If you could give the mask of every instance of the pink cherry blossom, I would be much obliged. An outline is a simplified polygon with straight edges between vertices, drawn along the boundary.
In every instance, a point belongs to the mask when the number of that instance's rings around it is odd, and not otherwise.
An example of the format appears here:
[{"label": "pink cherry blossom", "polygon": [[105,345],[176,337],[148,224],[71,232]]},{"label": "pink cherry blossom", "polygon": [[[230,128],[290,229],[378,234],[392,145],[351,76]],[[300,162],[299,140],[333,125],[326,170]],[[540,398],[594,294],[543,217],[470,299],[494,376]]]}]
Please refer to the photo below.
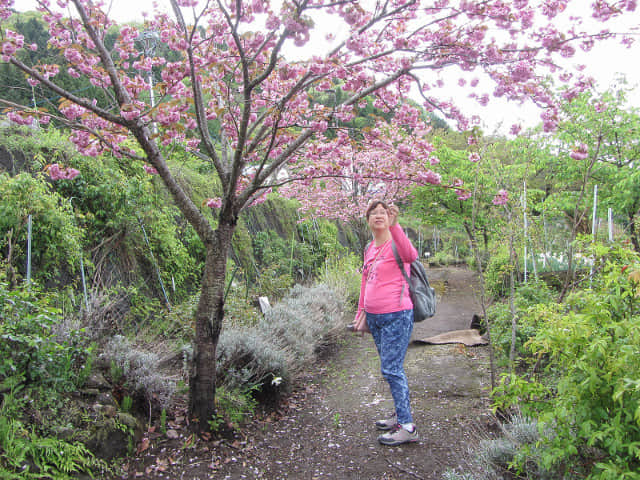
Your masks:
[{"label": "pink cherry blossom", "polygon": [[463,201],[467,200],[471,197],[472,193],[470,191],[463,189],[457,189],[455,190],[457,197],[457,199]]},{"label": "pink cherry blossom", "polygon": [[13,9],[12,9],[14,2],[14,0],[1,0],[0,3],[0,20],[5,20],[9,18],[10,18],[13,13]]},{"label": "pink cherry blossom", "polygon": [[583,160],[587,158],[589,154],[587,145],[583,143],[581,143],[573,147],[569,155],[572,158],[576,160]]},{"label": "pink cherry blossom", "polygon": [[147,173],[151,175],[157,175],[158,173],[157,169],[152,166],[149,165],[144,163],[143,168],[145,171]]},{"label": "pink cherry blossom", "polygon": [[139,117],[141,113],[140,110],[139,110],[134,107],[129,107],[127,110],[123,109],[121,112],[122,117],[126,119],[127,120],[133,120]]},{"label": "pink cherry blossom", "polygon": [[502,189],[497,192],[492,201],[493,205],[499,206],[506,205],[508,202],[508,193],[506,190]]},{"label": "pink cherry blossom", "polygon": [[72,121],[78,119],[88,111],[85,108],[74,104],[66,104],[59,108],[61,112],[67,119]]},{"label": "pink cherry blossom", "polygon": [[2,43],[1,49],[2,57],[2,61],[8,62],[11,57],[17,52],[17,50],[22,48],[24,44],[24,38],[22,35],[15,32],[11,30],[6,30],[5,35],[6,41]]},{"label": "pink cherry blossom", "polygon": [[328,127],[328,122],[325,120],[320,120],[316,121],[312,121],[310,125],[312,130],[317,133],[322,133],[326,131]]},{"label": "pink cherry blossom", "polygon": [[421,183],[426,184],[439,185],[442,183],[442,179],[441,175],[431,170],[426,171],[418,173],[418,178]]},{"label": "pink cherry blossom", "polygon": [[207,206],[211,208],[220,208],[222,205],[222,200],[218,197],[214,198],[211,198],[206,200],[206,206]]},{"label": "pink cherry blossom", "polygon": [[558,121],[558,113],[556,108],[551,108],[544,111],[541,115],[543,122],[543,130],[546,132],[552,132],[557,129]]},{"label": "pink cherry blossom", "polygon": [[481,159],[480,155],[476,152],[473,152],[469,154],[469,161],[476,163],[480,161]]},{"label": "pink cherry blossom", "polygon": [[512,80],[516,82],[524,82],[532,78],[534,74],[532,67],[532,65],[526,62],[518,62],[513,68],[511,74]]},{"label": "pink cherry blossom", "polygon": [[594,107],[595,111],[599,113],[602,113],[608,110],[608,104],[604,102],[597,102]]},{"label": "pink cherry blossom", "polygon": [[21,125],[33,125],[34,118],[32,115],[21,112],[12,111],[7,113],[7,118],[16,124]]},{"label": "pink cherry blossom", "polygon": [[410,155],[411,151],[411,147],[409,145],[405,144],[401,144],[397,146],[396,158],[402,162],[407,162],[411,161],[411,157]]},{"label": "pink cherry blossom", "polygon": [[78,170],[73,168],[65,168],[56,163],[45,166],[45,170],[49,175],[52,180],[56,180],[67,179],[72,180],[81,173]]}]

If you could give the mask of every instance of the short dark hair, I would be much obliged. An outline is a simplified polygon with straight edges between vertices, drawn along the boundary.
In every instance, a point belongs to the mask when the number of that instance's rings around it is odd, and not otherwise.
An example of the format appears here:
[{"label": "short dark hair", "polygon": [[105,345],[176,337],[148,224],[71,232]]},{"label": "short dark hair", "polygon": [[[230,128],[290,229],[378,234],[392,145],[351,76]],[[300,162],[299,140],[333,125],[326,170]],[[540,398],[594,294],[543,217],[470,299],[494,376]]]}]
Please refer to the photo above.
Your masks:
[{"label": "short dark hair", "polygon": [[371,211],[377,207],[377,206],[382,205],[385,210],[389,211],[389,207],[388,206],[384,201],[380,200],[373,200],[371,202],[367,208],[365,216],[368,221]]}]

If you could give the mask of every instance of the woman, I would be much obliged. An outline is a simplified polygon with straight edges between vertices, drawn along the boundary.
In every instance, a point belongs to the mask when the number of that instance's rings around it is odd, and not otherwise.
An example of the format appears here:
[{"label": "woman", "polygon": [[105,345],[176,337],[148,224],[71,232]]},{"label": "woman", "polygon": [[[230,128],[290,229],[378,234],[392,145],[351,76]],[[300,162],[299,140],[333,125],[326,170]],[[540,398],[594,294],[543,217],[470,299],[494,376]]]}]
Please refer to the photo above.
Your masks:
[{"label": "woman", "polygon": [[396,414],[392,418],[376,421],[376,427],[380,430],[388,430],[388,432],[379,436],[378,441],[384,445],[397,445],[418,440],[417,430],[413,422],[410,406],[408,382],[403,366],[413,327],[413,306],[410,298],[408,286],[393,254],[392,243],[394,243],[408,276],[410,263],[417,258],[417,252],[397,222],[399,210],[395,205],[389,205],[377,199],[369,205],[366,211],[366,218],[373,235],[373,240],[365,250],[361,289],[358,309],[353,330],[361,332],[371,332],[380,357],[382,375],[388,382],[394,402]]}]

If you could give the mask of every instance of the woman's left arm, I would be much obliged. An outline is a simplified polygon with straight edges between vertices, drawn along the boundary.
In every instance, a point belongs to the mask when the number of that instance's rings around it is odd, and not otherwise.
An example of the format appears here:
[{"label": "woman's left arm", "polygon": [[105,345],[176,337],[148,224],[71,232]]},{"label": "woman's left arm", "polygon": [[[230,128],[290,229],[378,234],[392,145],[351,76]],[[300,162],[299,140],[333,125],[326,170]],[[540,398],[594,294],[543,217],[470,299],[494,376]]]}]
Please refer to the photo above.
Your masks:
[{"label": "woman's left arm", "polygon": [[418,258],[418,252],[412,244],[409,238],[408,238],[399,224],[395,223],[389,229],[399,255],[404,263],[411,263]]},{"label": "woman's left arm", "polygon": [[391,204],[389,207],[389,229],[399,255],[401,259],[404,263],[411,263],[418,258],[418,253],[417,251],[398,223],[399,209],[396,205]]}]

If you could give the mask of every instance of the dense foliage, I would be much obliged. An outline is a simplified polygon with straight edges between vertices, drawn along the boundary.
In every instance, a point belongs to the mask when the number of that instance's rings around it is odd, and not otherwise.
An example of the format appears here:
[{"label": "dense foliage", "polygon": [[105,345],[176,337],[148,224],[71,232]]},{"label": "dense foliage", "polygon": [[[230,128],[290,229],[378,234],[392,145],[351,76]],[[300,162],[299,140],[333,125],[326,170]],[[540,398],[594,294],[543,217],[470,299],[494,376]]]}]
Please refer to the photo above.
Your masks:
[{"label": "dense foliage", "polygon": [[[638,447],[640,440],[640,403],[638,351],[640,344],[637,329],[639,310],[638,255],[618,247],[599,246],[595,251],[601,271],[591,289],[575,291],[562,306],[552,302],[537,303],[537,299],[530,298],[528,307],[521,311],[528,327],[521,330],[524,335],[520,344],[522,358],[527,360],[523,376],[506,375],[496,395],[496,406],[515,407],[525,416],[538,419],[542,436],[539,448],[539,464],[547,470],[557,472],[555,478],[576,478],[609,479],[638,478]],[[523,452],[522,463],[528,458]]]},{"label": "dense foliage", "polygon": [[[23,288],[9,290],[0,275],[0,390],[2,397],[0,408],[0,477],[9,479],[18,478],[47,478],[72,479],[74,473],[95,471],[105,467],[82,443],[72,440],[68,441],[58,437],[57,428],[63,425],[68,408],[65,402],[65,394],[81,387],[91,371],[91,349],[82,330],[64,330],[61,326],[62,319],[60,311],[51,305],[51,296]],[[43,418],[44,422],[33,423],[32,415]]]}]

